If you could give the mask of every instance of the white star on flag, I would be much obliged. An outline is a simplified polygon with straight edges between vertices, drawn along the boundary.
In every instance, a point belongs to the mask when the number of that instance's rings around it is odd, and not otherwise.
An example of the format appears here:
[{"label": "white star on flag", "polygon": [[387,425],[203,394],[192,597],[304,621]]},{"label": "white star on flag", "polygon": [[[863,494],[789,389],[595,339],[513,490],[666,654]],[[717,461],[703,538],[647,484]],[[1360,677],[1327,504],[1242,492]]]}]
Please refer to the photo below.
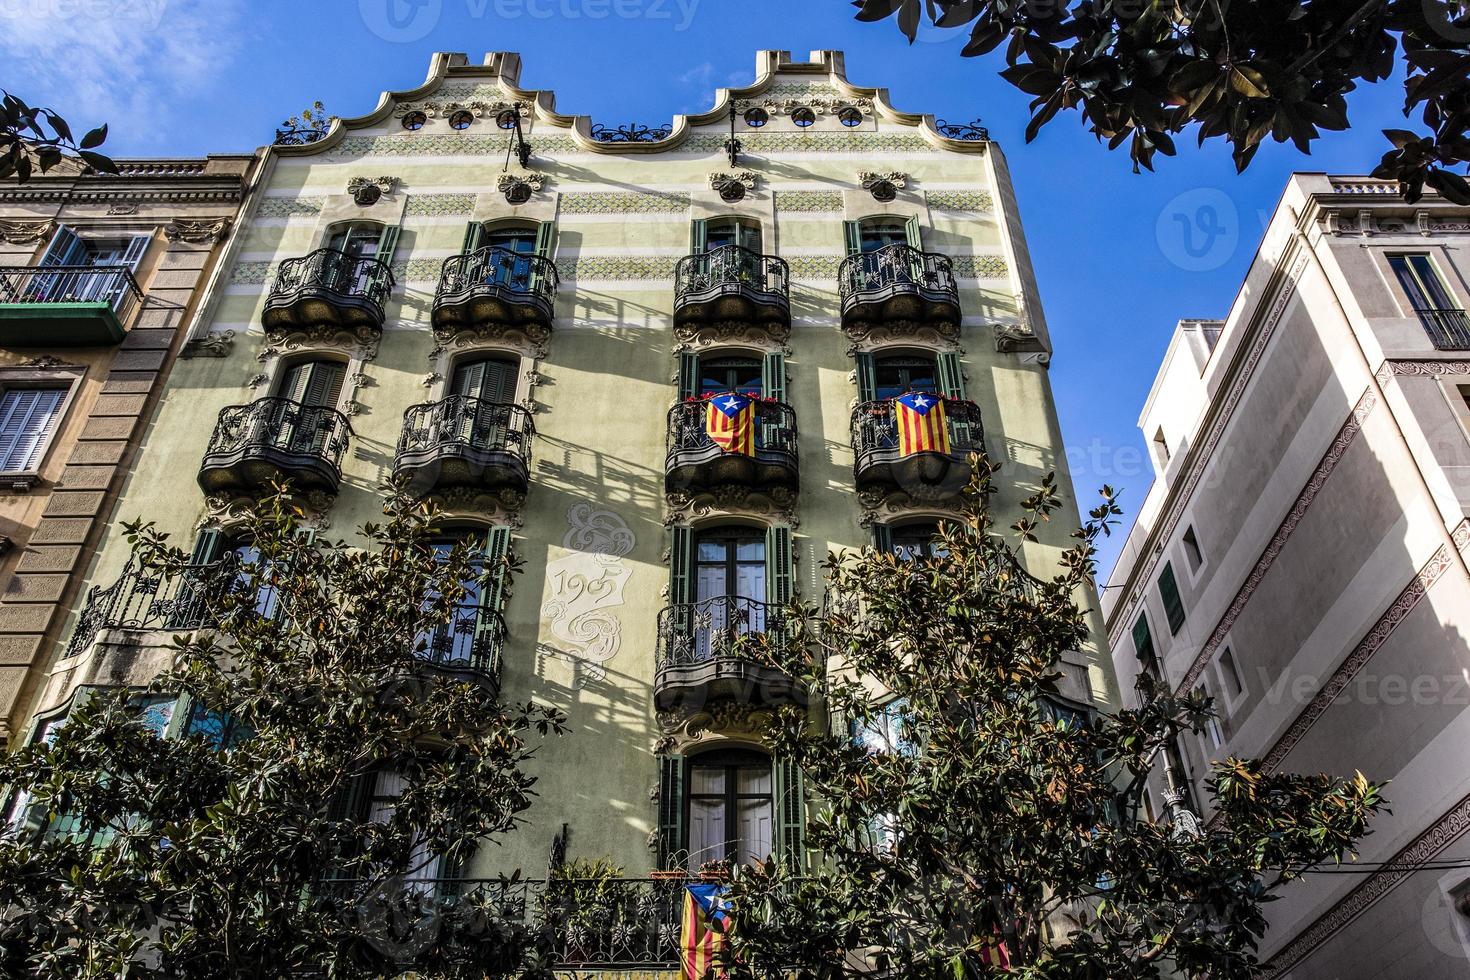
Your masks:
[{"label": "white star on flag", "polygon": [[921,409],[926,408],[930,402],[921,395],[914,400],[915,406]]},{"label": "white star on flag", "polygon": [[740,403],[733,397],[727,399],[723,406],[727,410],[732,410]]}]

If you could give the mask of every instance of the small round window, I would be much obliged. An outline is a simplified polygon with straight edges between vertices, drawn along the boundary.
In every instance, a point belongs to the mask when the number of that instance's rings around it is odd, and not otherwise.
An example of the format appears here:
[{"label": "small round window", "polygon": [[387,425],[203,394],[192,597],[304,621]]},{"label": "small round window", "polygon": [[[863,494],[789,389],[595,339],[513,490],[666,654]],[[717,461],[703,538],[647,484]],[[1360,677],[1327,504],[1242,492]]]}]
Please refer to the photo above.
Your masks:
[{"label": "small round window", "polygon": [[747,110],[744,116],[745,121],[747,125],[753,128],[757,128],[764,127],[769,120],[769,114],[765,109],[756,107]]},{"label": "small round window", "polygon": [[816,119],[815,113],[812,109],[803,106],[793,110],[791,114],[792,121],[800,128],[807,128],[811,126],[815,123]]},{"label": "small round window", "polygon": [[415,110],[406,114],[402,120],[402,125],[404,129],[411,131],[416,131],[423,128],[427,121],[426,112]]},{"label": "small round window", "polygon": [[838,118],[843,125],[850,128],[860,126],[864,120],[860,110],[852,106],[842,107],[838,114]]},{"label": "small round window", "polygon": [[506,109],[499,113],[497,117],[497,124],[499,128],[507,130],[515,128],[518,116],[515,110],[511,109]]},{"label": "small round window", "polygon": [[449,118],[449,124],[452,129],[457,130],[465,130],[473,123],[473,117],[472,113],[466,110],[460,110],[453,113]]}]

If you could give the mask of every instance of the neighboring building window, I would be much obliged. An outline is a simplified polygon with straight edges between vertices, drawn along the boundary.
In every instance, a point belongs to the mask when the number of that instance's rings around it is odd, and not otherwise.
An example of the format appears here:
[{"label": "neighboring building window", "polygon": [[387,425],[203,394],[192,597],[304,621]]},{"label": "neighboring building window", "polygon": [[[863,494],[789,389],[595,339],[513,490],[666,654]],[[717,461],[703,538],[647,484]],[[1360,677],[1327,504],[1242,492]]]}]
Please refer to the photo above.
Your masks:
[{"label": "neighboring building window", "polygon": [[771,760],[758,752],[746,750],[728,750],[695,757],[690,762],[688,786],[688,850],[690,868],[696,868],[708,861],[724,860],[741,864],[760,863],[772,854],[774,842],[773,774]]},{"label": "neighboring building window", "polygon": [[1156,457],[1161,467],[1167,466],[1170,460],[1171,456],[1166,437],[1162,428],[1156,430],[1153,440],[1154,449]]},{"label": "neighboring building window", "polygon": [[[1218,716],[1213,714],[1205,720],[1202,736],[1204,740],[1207,755],[1211,752],[1220,748],[1224,741],[1223,733]],[[1210,696],[1206,685],[1202,684],[1195,689],[1197,694],[1206,697]]]},{"label": "neighboring building window", "polygon": [[59,419],[62,404],[68,390],[62,387],[8,388],[0,398],[0,472],[14,473],[31,472],[38,469],[46,447]]},{"label": "neighboring building window", "polygon": [[1176,634],[1185,621],[1186,615],[1182,599],[1171,563],[1166,563],[1158,581],[1159,594],[1163,603],[1171,634]]},{"label": "neighboring building window", "polygon": [[1431,257],[1424,253],[1388,255],[1388,261],[1409,303],[1437,349],[1470,349],[1470,322],[1438,272]]},{"label": "neighboring building window", "polygon": [[1219,660],[1221,676],[1231,699],[1238,698],[1244,691],[1244,682],[1236,659],[1230,647],[1224,647]]},{"label": "neighboring building window", "polygon": [[1194,527],[1190,526],[1185,531],[1182,540],[1183,546],[1192,572],[1196,572],[1203,566],[1204,558]]},{"label": "neighboring building window", "polygon": [[1137,657],[1142,664],[1144,671],[1156,680],[1162,680],[1160,675],[1158,662],[1146,613],[1141,613],[1132,630],[1132,636]]}]

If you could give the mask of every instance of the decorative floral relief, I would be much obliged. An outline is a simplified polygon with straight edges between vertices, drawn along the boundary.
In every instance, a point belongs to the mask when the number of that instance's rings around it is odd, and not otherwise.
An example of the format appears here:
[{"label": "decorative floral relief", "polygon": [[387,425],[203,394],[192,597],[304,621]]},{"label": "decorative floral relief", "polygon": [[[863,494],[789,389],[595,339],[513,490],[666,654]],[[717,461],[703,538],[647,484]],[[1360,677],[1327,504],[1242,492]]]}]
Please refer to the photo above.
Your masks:
[{"label": "decorative floral relief", "polygon": [[562,214],[627,213],[684,213],[690,206],[690,195],[680,193],[594,192],[572,192],[561,195],[559,204]]},{"label": "decorative floral relief", "polygon": [[475,194],[410,195],[406,203],[405,214],[411,216],[441,216],[468,215],[473,212],[475,201]]},{"label": "decorative floral relief", "polygon": [[622,559],[632,551],[636,538],[622,517],[613,511],[596,509],[590,502],[575,503],[567,512],[567,529],[562,546],[571,552],[548,563],[547,574],[550,599],[542,606],[541,615],[549,624],[552,642],[537,644],[540,654],[566,661],[573,671],[571,686],[575,691],[606,677],[606,664],[619,652],[621,644],[621,623],[612,610],[625,604],[624,589],[632,570]]}]

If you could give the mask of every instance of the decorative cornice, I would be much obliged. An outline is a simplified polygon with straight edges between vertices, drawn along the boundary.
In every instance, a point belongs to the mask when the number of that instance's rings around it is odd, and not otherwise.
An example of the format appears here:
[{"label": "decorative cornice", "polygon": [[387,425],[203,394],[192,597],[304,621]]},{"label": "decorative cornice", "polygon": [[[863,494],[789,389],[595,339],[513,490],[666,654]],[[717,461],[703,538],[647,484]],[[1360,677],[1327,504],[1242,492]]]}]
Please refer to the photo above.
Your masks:
[{"label": "decorative cornice", "polygon": [[0,239],[9,244],[20,245],[29,245],[38,244],[49,240],[54,229],[54,221],[47,219],[30,221],[20,220],[0,219]]},{"label": "decorative cornice", "polygon": [[1212,632],[1176,688],[1181,697],[1191,690],[1236,621],[1285,547],[1288,540],[1360,432],[1365,421],[1378,403],[1376,392],[1371,388],[1365,391],[1329,446]]},{"label": "decorative cornice", "polygon": [[543,359],[548,356],[551,331],[544,326],[528,323],[523,325],[490,324],[473,327],[436,327],[433,331],[437,346],[429,352],[430,364],[435,364],[447,347],[467,348],[485,345],[513,348],[525,356],[537,359]]},{"label": "decorative cornice", "polygon": [[[874,133],[856,130],[832,131],[819,130],[799,133],[741,133],[740,138],[745,151],[763,156],[784,153],[875,153],[879,152],[935,154],[945,152],[946,147],[938,146],[916,133]],[[344,138],[321,152],[335,156],[477,156],[505,152],[505,137],[498,133],[493,135],[421,133],[404,136],[352,136]],[[537,158],[591,154],[599,152],[568,137],[538,132],[533,142]],[[678,144],[677,151],[695,153],[723,153],[726,136],[716,133],[691,133]]]},{"label": "decorative cornice", "polygon": [[67,361],[50,354],[42,354],[23,361],[20,366],[45,370],[60,369],[84,369],[84,365]]},{"label": "decorative cornice", "polygon": [[525,501],[525,494],[512,488],[494,490],[465,486],[438,489],[425,496],[425,500],[433,500],[448,519],[471,515],[477,519],[499,524],[506,524],[518,530],[523,527],[522,509]]},{"label": "decorative cornice", "polygon": [[771,710],[740,701],[720,700],[694,708],[680,708],[657,712],[657,719],[660,735],[653,747],[657,755],[684,755],[697,746],[710,741],[731,740],[752,743],[761,743],[774,715]]},{"label": "decorative cornice", "polygon": [[231,219],[226,216],[212,220],[207,219],[201,220],[182,218],[173,219],[164,229],[164,237],[171,242],[179,241],[192,244],[213,245],[226,237],[231,226]]}]

